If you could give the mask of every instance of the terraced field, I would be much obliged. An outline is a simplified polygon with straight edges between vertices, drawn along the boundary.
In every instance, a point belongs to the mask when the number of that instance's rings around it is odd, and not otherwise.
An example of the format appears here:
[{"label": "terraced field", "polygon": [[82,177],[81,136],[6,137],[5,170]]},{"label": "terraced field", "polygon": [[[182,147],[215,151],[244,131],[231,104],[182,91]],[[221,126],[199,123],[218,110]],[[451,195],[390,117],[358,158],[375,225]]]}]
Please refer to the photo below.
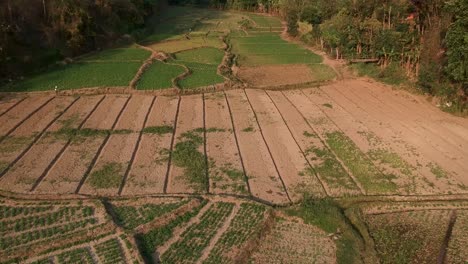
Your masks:
[{"label": "terraced field", "polygon": [[[58,92],[0,94],[0,263],[380,263],[466,263],[468,195],[468,123],[466,119],[443,113],[424,98],[361,78],[333,81],[336,72],[322,63],[322,58],[303,46],[284,40],[282,22],[278,18],[246,13],[222,12],[189,8],[170,8],[154,33],[137,45],[90,54],[56,70],[11,85],[2,90],[28,91],[49,90],[57,88]],[[71,95],[66,89],[98,87]]]}]

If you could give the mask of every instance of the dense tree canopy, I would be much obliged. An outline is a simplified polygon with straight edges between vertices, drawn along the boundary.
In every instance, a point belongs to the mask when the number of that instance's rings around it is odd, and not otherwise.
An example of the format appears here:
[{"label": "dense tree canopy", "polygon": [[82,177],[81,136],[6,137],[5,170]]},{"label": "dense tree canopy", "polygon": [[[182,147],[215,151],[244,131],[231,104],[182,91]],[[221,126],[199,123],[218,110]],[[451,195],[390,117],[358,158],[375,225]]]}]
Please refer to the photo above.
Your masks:
[{"label": "dense tree canopy", "polygon": [[145,29],[145,20],[154,13],[163,1],[153,0],[5,0],[0,2],[0,78],[24,73],[67,56],[74,56],[109,44],[123,34],[130,33],[137,36]]}]

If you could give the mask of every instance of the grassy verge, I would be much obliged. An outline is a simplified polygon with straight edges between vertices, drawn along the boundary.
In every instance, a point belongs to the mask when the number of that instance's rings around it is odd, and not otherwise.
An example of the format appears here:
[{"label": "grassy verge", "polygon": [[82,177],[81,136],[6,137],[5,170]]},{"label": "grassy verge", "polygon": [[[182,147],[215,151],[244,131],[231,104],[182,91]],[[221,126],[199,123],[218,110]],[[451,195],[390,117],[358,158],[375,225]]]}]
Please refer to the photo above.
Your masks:
[{"label": "grassy verge", "polygon": [[[327,81],[332,80],[336,78],[336,74],[334,70],[328,66],[323,64],[310,64],[309,66],[312,72],[315,81]],[[326,105],[326,106],[331,108],[330,105]]]}]

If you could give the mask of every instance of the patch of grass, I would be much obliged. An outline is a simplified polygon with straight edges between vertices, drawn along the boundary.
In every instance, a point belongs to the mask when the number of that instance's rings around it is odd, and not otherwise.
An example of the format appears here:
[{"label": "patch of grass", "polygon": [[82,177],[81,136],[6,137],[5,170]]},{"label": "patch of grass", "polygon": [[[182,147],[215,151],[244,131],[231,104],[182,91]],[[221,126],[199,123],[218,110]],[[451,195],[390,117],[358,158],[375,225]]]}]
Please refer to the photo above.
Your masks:
[{"label": "patch of grass", "polygon": [[214,127],[206,129],[206,132],[209,133],[225,132],[226,132],[226,129],[216,128],[217,127]]},{"label": "patch of grass", "polygon": [[176,58],[178,61],[198,63],[201,64],[206,64],[219,65],[221,62],[224,56],[224,52],[219,49],[207,47],[208,48],[202,48],[196,49],[180,52],[175,54]]},{"label": "patch of grass", "polygon": [[441,178],[448,179],[448,172],[445,171],[439,164],[431,162],[432,163],[427,164],[427,166],[430,170],[432,174],[436,176],[437,179],[443,179]]},{"label": "patch of grass", "polygon": [[139,48],[118,48],[116,49],[109,49],[83,57],[80,61],[104,61],[108,62],[115,61],[143,61],[149,58],[152,53],[147,50]]},{"label": "patch of grass", "polygon": [[403,70],[396,64],[392,64],[385,69],[382,70],[378,65],[372,64],[361,63],[351,64],[351,68],[357,72],[359,76],[367,76],[391,85],[399,85],[404,84],[409,82]]},{"label": "patch of grass", "polygon": [[318,137],[315,133],[311,133],[307,131],[305,131],[304,130],[303,135],[310,138],[318,138]]},{"label": "patch of grass", "polygon": [[282,28],[282,24],[280,19],[277,17],[272,16],[268,16],[253,14],[248,14],[248,17],[255,22],[255,24],[259,27],[278,27]]},{"label": "patch of grass", "polygon": [[338,240],[335,241],[337,248],[337,263],[362,263],[360,252],[364,245],[358,234],[349,223],[342,208],[330,199],[317,200],[306,196],[304,200],[300,205],[285,209],[286,213],[290,215],[302,218],[306,224],[314,225],[329,233],[334,233],[339,230],[342,232]]},{"label": "patch of grass", "polygon": [[341,132],[333,132],[331,133],[327,133],[327,143],[337,156],[341,159],[363,186],[366,191],[373,193],[384,193],[395,192],[397,189],[397,185],[392,181],[396,176],[389,174],[384,174],[379,171],[370,160],[366,158],[365,154],[356,146],[354,142]]},{"label": "patch of grass", "polygon": [[203,192],[208,184],[208,180],[206,176],[206,168],[205,155],[197,150],[203,144],[204,140],[199,129],[183,133],[179,138],[179,142],[175,145],[173,153],[173,161],[175,165],[184,169],[184,175],[186,179],[190,184],[192,188],[199,192]]},{"label": "patch of grass", "polygon": [[179,85],[184,89],[188,89],[207,86],[216,84],[224,82],[224,78],[217,74],[217,65],[203,64],[199,63],[187,62],[183,62],[193,73],[182,80],[179,81]]},{"label": "patch of grass", "polygon": [[229,178],[233,180],[241,180],[244,178],[244,174],[243,171],[234,168],[224,167],[220,169],[222,170],[221,171],[227,175],[228,175]]},{"label": "patch of grass", "polygon": [[153,134],[157,134],[160,135],[173,133],[173,127],[171,126],[155,126],[151,127],[147,127],[143,129],[143,133]]},{"label": "patch of grass", "polygon": [[325,107],[327,107],[332,109],[333,107],[334,106],[328,103],[326,103],[322,105]]},{"label": "patch of grass", "polygon": [[94,171],[89,177],[89,184],[93,187],[97,189],[102,189],[119,188],[122,178],[120,174],[123,167],[121,163],[111,162],[113,163],[108,163],[104,165],[101,169]]},{"label": "patch of grass", "polygon": [[145,71],[139,80],[136,87],[141,90],[164,89],[173,87],[172,80],[186,71],[182,66],[165,63],[160,61],[154,61]]},{"label": "patch of grass", "polygon": [[26,137],[11,136],[7,136],[6,138],[5,136],[0,146],[0,153],[12,153],[16,151],[20,150],[30,143],[33,140],[34,136]]},{"label": "patch of grass", "polygon": [[8,167],[9,163],[4,161],[0,161],[0,172],[2,172]]},{"label": "patch of grass", "polygon": [[330,67],[324,64],[309,64],[309,69],[310,67],[313,76],[316,81],[327,81],[332,80],[336,78],[336,74],[334,70]]},{"label": "patch of grass", "polygon": [[368,152],[368,154],[371,159],[384,164],[388,164],[391,168],[397,169],[403,174],[407,176],[409,176],[413,175],[414,167],[404,160],[396,153],[383,149],[373,149]]},{"label": "patch of grass", "polygon": [[150,45],[153,50],[159,51],[163,51],[167,53],[174,53],[186,50],[201,48],[206,47],[210,47],[220,49],[223,47],[223,44],[219,38],[215,37],[209,37],[205,38],[205,37],[198,36],[196,37],[191,37],[190,40],[184,39],[186,38],[180,40],[174,41],[161,42]]},{"label": "patch of grass", "polygon": [[142,255],[145,260],[145,263],[155,263],[153,257],[154,252],[157,247],[161,246],[172,237],[174,229],[184,223],[188,222],[190,219],[198,214],[202,207],[206,205],[207,201],[203,200],[201,204],[189,211],[184,214],[177,217],[166,225],[162,227],[154,229],[145,234],[138,234],[134,237],[137,241],[138,246]]},{"label": "patch of grass", "polygon": [[[337,188],[343,188],[353,190],[358,190],[358,188],[352,180],[351,178],[343,167],[333,154],[329,150],[325,148],[321,149],[316,147],[312,147],[306,150],[306,155],[309,156],[312,152],[321,162],[317,165],[313,167],[319,175],[325,180],[330,187]],[[307,172],[309,175],[313,175],[313,172],[310,168]]]},{"label": "patch of grass", "polygon": [[249,127],[245,128],[241,131],[246,132],[253,132],[254,130],[254,128],[252,127]]},{"label": "patch of grass", "polygon": [[1,87],[0,91],[9,92],[26,92],[33,91],[54,90],[56,86],[58,90],[64,90],[84,88],[95,87],[117,87],[128,86],[130,82],[136,74],[141,64],[140,62],[103,62],[101,63],[75,63],[70,65],[58,67],[54,69],[44,73],[29,77],[24,80]]}]

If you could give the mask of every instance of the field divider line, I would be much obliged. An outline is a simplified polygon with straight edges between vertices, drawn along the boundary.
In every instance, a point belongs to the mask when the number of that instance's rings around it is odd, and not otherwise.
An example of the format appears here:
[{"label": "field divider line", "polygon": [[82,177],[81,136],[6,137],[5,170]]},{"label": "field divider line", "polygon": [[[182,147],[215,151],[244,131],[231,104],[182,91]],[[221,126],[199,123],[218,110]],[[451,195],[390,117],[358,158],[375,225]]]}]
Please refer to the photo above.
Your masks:
[{"label": "field divider line", "polygon": [[446,257],[449,244],[452,234],[453,228],[456,222],[457,218],[457,210],[452,210],[449,222],[447,228],[445,236],[437,259],[437,264],[442,264],[446,263]]},{"label": "field divider line", "polygon": [[251,190],[250,184],[248,178],[243,159],[240,149],[240,148],[236,131],[235,124],[231,108],[227,95],[225,91],[223,91],[224,95],[226,101],[230,116],[232,128],[236,144],[238,152],[242,167],[245,181],[248,189],[249,195],[251,197],[253,197]]},{"label": "field divider line", "polygon": [[249,104],[250,108],[251,108],[255,118],[257,124],[260,131],[260,133],[265,144],[269,153],[271,159],[274,165],[276,171],[284,189],[288,199],[291,204],[292,202],[292,201],[288,192],[288,190],[280,173],[277,165],[274,159],[269,146],[266,140],[262,129],[259,122],[257,115],[249,98],[245,89],[243,89],[245,95]]},{"label": "field divider line", "polygon": [[206,193],[209,194],[210,194],[210,184],[209,171],[209,167],[207,151],[207,137],[206,118],[206,108],[205,97],[205,93],[202,93],[203,109],[203,122],[204,150],[205,169],[205,173],[207,180]]},{"label": "field divider line", "polygon": [[0,118],[1,117],[6,114],[22,102],[28,97],[24,97],[13,105],[11,106],[6,110],[2,113],[0,114]]},{"label": "field divider line", "polygon": [[183,97],[179,96],[174,124],[174,126],[172,136],[169,153],[168,161],[168,165],[165,178],[163,192],[165,194],[167,194],[167,190],[168,186],[170,172],[172,160],[172,154],[174,146],[175,139],[177,126],[178,119],[180,110],[180,105]]},{"label": "field divider line", "polygon": [[52,97],[41,105],[39,107],[29,114],[22,120],[12,128],[4,135],[0,137],[0,144],[3,143],[4,140],[19,127],[36,113],[42,109],[44,107],[50,102],[56,98],[56,96],[54,96]]},{"label": "field divider line", "polygon": [[[300,114],[306,123],[312,130],[316,134],[323,145],[329,152],[333,154],[336,159],[347,173],[348,173],[348,175],[356,186],[358,187],[361,193],[361,194],[366,195],[366,193],[364,189],[356,179],[347,166],[346,167],[344,163],[341,159],[340,160],[336,154],[330,147],[326,141],[323,137],[310,123],[304,115],[297,107],[294,103],[292,103],[290,99],[281,91],[284,97],[288,100],[290,104],[294,106],[294,107]],[[309,101],[308,97],[306,97]]]},{"label": "field divider line", "polygon": [[[299,144],[296,138],[293,134],[291,129],[277,105],[268,92],[269,91],[265,91],[265,92],[277,110],[280,115],[290,134],[294,140],[301,153],[306,161],[309,167],[309,168],[313,170],[315,176],[321,185],[323,189],[323,190],[327,196],[330,196],[329,192],[327,188],[320,178],[319,178],[315,168],[312,165],[308,159],[304,151]],[[284,97],[283,93],[282,96]]]},{"label": "field divider line", "polygon": [[[109,140],[112,133],[111,132],[107,132],[106,138],[104,140],[93,159],[88,167],[88,168],[79,183],[76,190],[75,189],[75,194],[79,194],[79,193],[81,189],[98,160],[104,148]],[[112,132],[115,128],[123,113],[132,97],[133,96],[129,96],[119,113],[114,122],[111,128]]]},{"label": "field divider line", "polygon": [[[78,101],[81,97],[78,97],[75,99],[62,111],[50,122],[46,125],[46,126],[34,139],[28,146],[25,150],[23,150],[19,156],[15,158],[16,159],[7,166],[1,173],[0,171],[0,179],[21,159],[26,155],[36,142],[37,143],[40,139],[45,133],[62,115]],[[42,106],[44,106],[49,102],[55,97],[52,98],[52,99],[47,102]]]},{"label": "field divider line", "polygon": [[[64,146],[54,158],[41,175],[35,182],[32,187],[31,186],[30,192],[34,192],[39,186],[59,159],[61,158],[63,154],[68,148],[72,141],[71,137]],[[81,130],[84,125],[90,117],[95,111],[105,98],[106,96],[104,95],[93,108],[90,112],[83,120],[78,126],[78,130]]]},{"label": "field divider line", "polygon": [[143,135],[144,129],[145,128],[151,112],[155,103],[157,97],[155,96],[154,96],[151,103],[150,107],[149,107],[147,112],[141,129],[133,152],[130,161],[124,174],[124,176],[121,183],[119,188],[118,195],[121,195],[125,186],[126,181],[132,168],[135,158],[140,146],[141,139]]},{"label": "field divider line", "polygon": [[[70,145],[72,141],[72,138],[70,138],[65,145],[54,158],[41,175],[36,181],[31,188],[30,192],[34,192],[37,188],[47,176],[51,170],[63,154],[67,150]],[[89,113],[83,120],[78,127],[78,130],[82,129],[84,125],[102,102],[106,96],[104,95],[97,103]]]}]

